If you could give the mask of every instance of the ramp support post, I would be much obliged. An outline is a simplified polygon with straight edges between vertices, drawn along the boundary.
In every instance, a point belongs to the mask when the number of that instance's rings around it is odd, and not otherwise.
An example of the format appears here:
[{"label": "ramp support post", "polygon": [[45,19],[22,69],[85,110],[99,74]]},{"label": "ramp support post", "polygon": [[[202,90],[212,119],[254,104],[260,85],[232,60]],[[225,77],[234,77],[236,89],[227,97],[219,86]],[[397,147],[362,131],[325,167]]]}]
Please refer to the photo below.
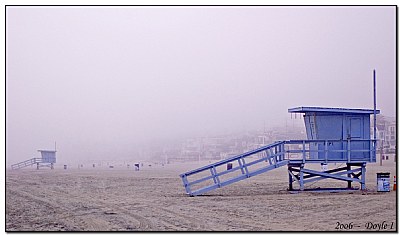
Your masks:
[{"label": "ramp support post", "polygon": [[290,172],[290,168],[288,171],[289,179],[289,186],[288,190],[291,191],[293,190],[293,178]]},{"label": "ramp support post", "polygon": [[304,191],[304,164],[301,164],[300,167],[300,173],[299,171],[300,177],[300,183],[299,181],[300,185],[300,190],[303,191]]},{"label": "ramp support post", "polygon": [[[347,163],[346,166],[347,164],[346,170],[349,171],[351,170],[351,165]],[[346,181],[348,182],[347,188],[349,188],[350,190],[351,186],[351,182],[353,181],[348,180],[350,181]],[[351,173],[348,173],[347,176],[348,177],[350,178],[351,177]]]},{"label": "ramp support post", "polygon": [[366,163],[364,162],[361,167],[361,190],[365,190],[366,189],[365,185],[365,181],[366,167]]}]

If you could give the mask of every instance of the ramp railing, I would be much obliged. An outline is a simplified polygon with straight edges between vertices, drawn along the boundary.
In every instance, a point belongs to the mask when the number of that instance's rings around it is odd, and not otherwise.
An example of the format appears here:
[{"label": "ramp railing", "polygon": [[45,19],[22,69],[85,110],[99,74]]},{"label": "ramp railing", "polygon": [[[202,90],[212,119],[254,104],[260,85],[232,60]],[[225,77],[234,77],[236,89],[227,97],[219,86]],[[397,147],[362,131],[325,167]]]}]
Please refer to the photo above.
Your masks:
[{"label": "ramp railing", "polygon": [[[289,162],[285,159],[284,141],[280,141],[254,150],[246,153],[223,160],[182,174],[180,176],[183,182],[187,194],[193,196],[202,194],[211,190],[225,186],[239,181],[271,170],[287,164]],[[257,157],[256,154],[261,152],[265,152],[261,158]]]},{"label": "ramp railing", "polygon": [[18,169],[25,167],[30,166],[37,163],[41,163],[42,162],[42,158],[34,158],[21,162],[11,165],[11,167],[13,170]]}]

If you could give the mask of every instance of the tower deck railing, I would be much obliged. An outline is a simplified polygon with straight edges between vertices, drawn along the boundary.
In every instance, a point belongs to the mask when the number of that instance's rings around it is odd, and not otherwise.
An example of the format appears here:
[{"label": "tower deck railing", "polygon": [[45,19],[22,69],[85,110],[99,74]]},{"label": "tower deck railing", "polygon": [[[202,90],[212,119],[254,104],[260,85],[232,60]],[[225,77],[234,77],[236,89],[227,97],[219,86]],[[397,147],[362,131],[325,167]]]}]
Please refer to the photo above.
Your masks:
[{"label": "tower deck railing", "polygon": [[[355,139],[341,140],[329,139],[327,140],[290,140],[284,141],[285,147],[285,159],[292,161],[296,161],[300,160],[304,162],[318,162],[322,163],[335,162],[375,162],[376,149],[375,146],[376,140],[368,139]],[[369,153],[362,156],[353,157],[358,153]],[[339,143],[339,148],[333,149],[329,147],[334,145],[335,143],[337,148]],[[312,157],[314,153],[318,154],[318,157]],[[319,146],[319,148],[313,148],[312,145]],[[343,154],[336,154],[341,153]]]}]

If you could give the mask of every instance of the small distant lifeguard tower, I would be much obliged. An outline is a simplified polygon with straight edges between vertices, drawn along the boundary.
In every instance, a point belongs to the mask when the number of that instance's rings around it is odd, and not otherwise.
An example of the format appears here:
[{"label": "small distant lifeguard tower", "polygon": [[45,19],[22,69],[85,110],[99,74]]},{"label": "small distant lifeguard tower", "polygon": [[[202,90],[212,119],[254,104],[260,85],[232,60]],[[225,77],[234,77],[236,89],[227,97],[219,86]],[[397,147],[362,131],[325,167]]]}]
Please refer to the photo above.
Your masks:
[{"label": "small distant lifeguard tower", "polygon": [[41,167],[48,167],[52,169],[54,169],[54,163],[56,163],[56,150],[39,150],[37,151],[41,153],[41,158],[32,158],[28,160],[18,163],[11,165],[11,167],[13,170],[22,168],[33,165],[36,165],[36,169],[38,169]]},{"label": "small distant lifeguard tower", "polygon": [[[304,118],[307,137],[307,140],[289,140],[279,141],[251,151],[184,173],[180,175],[187,194],[191,196],[200,195],[211,190],[225,186],[283,166],[288,166],[289,190],[310,190],[305,188],[305,184],[326,179],[338,180],[347,182],[347,188],[332,188],[318,189],[331,191],[352,189],[352,182],[360,183],[361,190],[365,190],[365,183],[366,163],[371,162],[376,162],[376,115],[380,111],[376,110],[375,79],[375,70],[374,72],[374,109],[359,109],[316,107],[300,107],[288,109],[288,113],[302,113]],[[309,169],[305,166],[314,163],[321,164],[321,170]],[[373,113],[374,117],[374,134],[371,138],[370,117]],[[341,163],[338,167],[328,170],[326,166],[330,163]],[[293,183],[298,182],[298,188],[294,189]]]},{"label": "small distant lifeguard tower", "polygon": [[49,167],[52,169],[54,169],[54,163],[56,163],[56,151],[50,150],[38,150],[41,154],[42,157],[40,162],[37,162],[37,169],[39,169],[39,166],[45,167]]}]

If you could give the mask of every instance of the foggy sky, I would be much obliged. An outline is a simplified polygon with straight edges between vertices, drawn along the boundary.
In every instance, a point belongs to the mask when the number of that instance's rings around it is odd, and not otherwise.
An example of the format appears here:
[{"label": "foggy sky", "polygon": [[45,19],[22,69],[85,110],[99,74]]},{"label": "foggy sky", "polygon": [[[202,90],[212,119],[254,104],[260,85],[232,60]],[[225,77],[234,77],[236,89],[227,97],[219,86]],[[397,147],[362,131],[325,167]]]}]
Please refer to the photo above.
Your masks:
[{"label": "foggy sky", "polygon": [[377,106],[383,115],[395,116],[395,7],[123,7],[6,7],[6,157],[7,165],[39,155],[36,149],[53,149],[56,140],[58,162],[81,159],[136,157],[131,153],[140,146],[155,142],[252,129],[262,129],[265,121],[267,127],[284,124],[288,117],[287,109],[299,106],[311,106],[361,108],[373,108],[372,71],[377,70]]}]

